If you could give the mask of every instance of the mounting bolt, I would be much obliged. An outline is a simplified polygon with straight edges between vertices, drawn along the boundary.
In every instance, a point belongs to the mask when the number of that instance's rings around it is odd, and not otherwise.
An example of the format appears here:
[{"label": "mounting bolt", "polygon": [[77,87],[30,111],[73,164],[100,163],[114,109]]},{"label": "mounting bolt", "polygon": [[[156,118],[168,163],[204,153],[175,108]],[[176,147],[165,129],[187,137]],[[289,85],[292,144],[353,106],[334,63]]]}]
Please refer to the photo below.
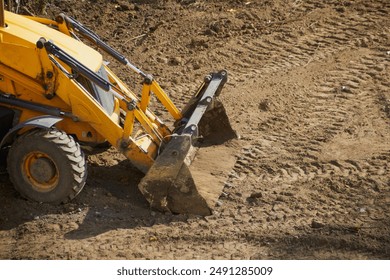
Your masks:
[{"label": "mounting bolt", "polygon": [[40,49],[44,48],[46,42],[47,42],[45,38],[41,37],[36,43],[37,48]]},{"label": "mounting bolt", "polygon": [[129,145],[128,141],[123,140],[120,144],[120,146],[122,149],[126,149]]},{"label": "mounting bolt", "polygon": [[62,13],[58,15],[55,19],[57,23],[62,24],[64,21],[64,16],[66,16]]},{"label": "mounting bolt", "polygon": [[51,93],[46,93],[45,96],[48,100],[50,100],[54,98],[55,94],[54,92],[49,92]]},{"label": "mounting bolt", "polygon": [[205,83],[209,83],[212,79],[212,75],[208,75],[204,77],[204,81]]},{"label": "mounting bolt", "polygon": [[54,75],[53,72],[49,71],[46,73],[46,77],[49,79],[53,78]]},{"label": "mounting bolt", "polygon": [[146,74],[148,75],[145,75],[143,83],[148,84],[146,85],[151,85],[154,79],[152,75],[150,74]]},{"label": "mounting bolt", "polygon": [[137,108],[135,107],[137,106],[135,101],[133,99],[132,101],[127,103],[127,109],[130,111],[132,111]]}]

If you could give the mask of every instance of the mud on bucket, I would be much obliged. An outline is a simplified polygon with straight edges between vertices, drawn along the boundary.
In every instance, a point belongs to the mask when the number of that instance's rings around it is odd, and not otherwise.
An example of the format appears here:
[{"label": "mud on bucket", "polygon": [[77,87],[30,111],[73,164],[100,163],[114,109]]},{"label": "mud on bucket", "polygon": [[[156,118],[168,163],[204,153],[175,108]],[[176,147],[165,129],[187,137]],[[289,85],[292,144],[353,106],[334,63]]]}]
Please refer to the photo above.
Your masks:
[{"label": "mud on bucket", "polygon": [[[235,161],[234,153],[235,149],[224,144],[232,139],[236,138],[236,134],[231,127],[225,110],[221,102],[217,100],[216,95],[220,93],[221,82],[215,86],[212,78],[210,83],[206,85],[201,95],[197,96],[197,101],[192,106],[190,119],[185,126],[173,136],[140,183],[138,187],[153,208],[166,212],[201,215],[203,216],[210,215],[222,191],[229,172],[233,168]],[[212,96],[213,101],[205,107],[203,100],[210,95]],[[217,75],[213,78],[218,80],[219,76]],[[190,114],[187,107],[186,115]],[[192,129],[196,123],[196,129]],[[199,108],[204,109],[203,113]]]}]

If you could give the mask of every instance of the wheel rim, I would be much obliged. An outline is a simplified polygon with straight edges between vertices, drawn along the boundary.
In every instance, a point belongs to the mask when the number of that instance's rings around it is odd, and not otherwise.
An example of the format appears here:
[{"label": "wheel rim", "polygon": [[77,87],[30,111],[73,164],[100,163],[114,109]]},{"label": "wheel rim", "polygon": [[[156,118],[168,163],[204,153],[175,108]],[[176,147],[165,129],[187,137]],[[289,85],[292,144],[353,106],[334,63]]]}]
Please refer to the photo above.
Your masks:
[{"label": "wheel rim", "polygon": [[47,154],[40,152],[30,152],[25,158],[23,162],[23,173],[34,189],[40,192],[48,192],[54,189],[58,182],[59,174],[58,169],[54,161]]}]

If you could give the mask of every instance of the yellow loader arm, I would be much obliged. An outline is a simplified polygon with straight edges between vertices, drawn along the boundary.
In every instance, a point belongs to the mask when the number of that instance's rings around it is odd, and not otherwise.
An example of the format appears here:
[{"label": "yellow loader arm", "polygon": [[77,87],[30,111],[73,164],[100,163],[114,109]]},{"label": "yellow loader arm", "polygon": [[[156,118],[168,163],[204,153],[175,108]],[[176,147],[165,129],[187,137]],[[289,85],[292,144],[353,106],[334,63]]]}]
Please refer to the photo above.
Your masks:
[{"label": "yellow loader arm", "polygon": [[[210,145],[215,145],[236,137],[223,107],[217,98],[227,80],[227,71],[221,71],[207,75],[184,109],[180,111],[152,76],[143,72],[122,55],[100,39],[97,35],[72,18],[62,14],[54,21],[40,18],[19,16],[6,12],[6,21],[18,22],[18,26],[24,26],[26,34],[31,28],[35,30],[25,37],[29,40],[35,36],[40,35],[35,42],[35,52],[44,72],[40,75],[45,78],[43,82],[52,86],[45,88],[43,104],[29,100],[18,100],[24,96],[16,93],[5,95],[0,99],[0,103],[37,113],[42,112],[41,107],[56,109],[50,102],[56,102],[66,109],[68,113],[63,115],[68,125],[61,127],[68,135],[79,131],[78,123],[84,123],[90,126],[100,135],[125,155],[135,166],[146,174],[140,183],[139,188],[153,208],[174,213],[188,213],[202,215],[209,215],[219,195],[219,192],[204,191],[199,188],[190,170],[191,164],[195,157],[196,151],[201,144],[198,140],[203,137]],[[100,64],[95,64],[98,57],[90,62],[83,56],[74,56],[73,41],[75,40],[85,51],[95,55],[95,51],[83,45],[76,35],[80,35],[90,41],[133,71],[140,75],[143,84],[140,98],[135,94],[100,60]],[[174,127],[170,129],[148,108],[152,95],[156,96],[163,106],[171,115],[175,123]],[[58,29],[50,32],[41,26],[41,24]],[[0,67],[2,62],[12,63],[0,57]],[[113,108],[104,104],[110,104],[113,99]],[[65,35],[74,39],[65,39]],[[11,32],[5,29],[0,31]],[[38,22],[33,24],[31,20]],[[55,126],[61,126],[61,122]]]}]

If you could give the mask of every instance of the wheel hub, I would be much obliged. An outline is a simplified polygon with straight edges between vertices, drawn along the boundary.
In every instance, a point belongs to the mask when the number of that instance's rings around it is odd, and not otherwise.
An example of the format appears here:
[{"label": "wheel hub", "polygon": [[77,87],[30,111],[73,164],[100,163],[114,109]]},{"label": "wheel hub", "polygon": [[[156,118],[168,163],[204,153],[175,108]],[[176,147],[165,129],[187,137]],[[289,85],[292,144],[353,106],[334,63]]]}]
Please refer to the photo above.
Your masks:
[{"label": "wheel hub", "polygon": [[32,184],[35,189],[42,192],[46,192],[54,189],[58,181],[58,171],[56,166],[53,160],[46,154],[37,152],[34,152],[27,155],[24,162],[23,170],[26,175],[28,179]]}]

